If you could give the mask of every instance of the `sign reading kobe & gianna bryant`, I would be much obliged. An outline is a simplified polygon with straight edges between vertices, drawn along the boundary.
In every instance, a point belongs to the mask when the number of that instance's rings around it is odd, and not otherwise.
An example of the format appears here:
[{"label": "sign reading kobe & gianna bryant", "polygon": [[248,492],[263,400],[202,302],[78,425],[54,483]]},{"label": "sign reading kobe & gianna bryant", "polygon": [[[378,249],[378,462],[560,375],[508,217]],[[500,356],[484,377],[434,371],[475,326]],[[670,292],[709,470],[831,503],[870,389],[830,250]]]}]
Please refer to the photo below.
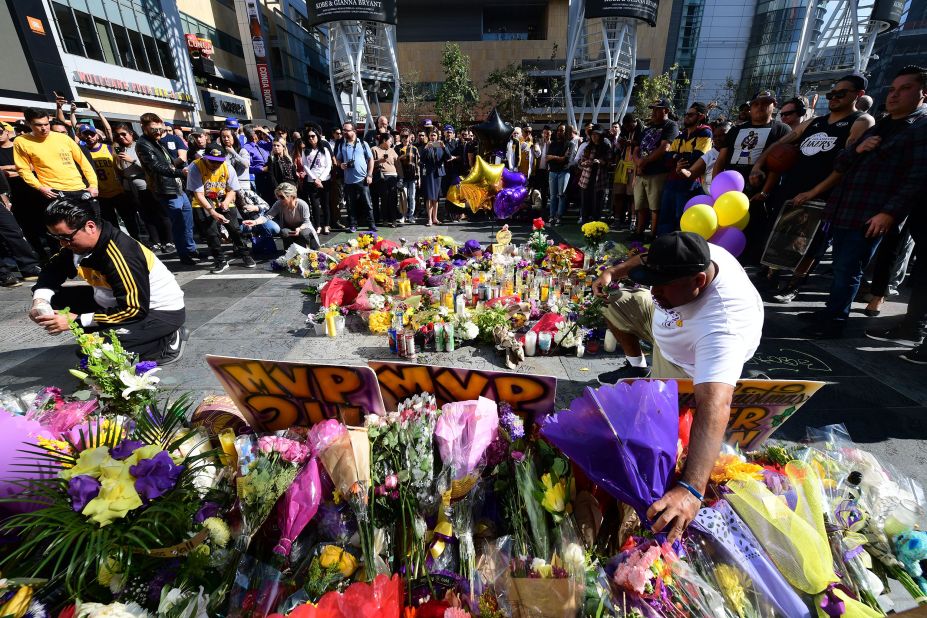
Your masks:
[{"label": "sign reading kobe & gianna bryant", "polygon": [[396,0],[307,0],[310,26],[328,22],[350,20],[359,20],[381,22],[389,24],[396,24]]},{"label": "sign reading kobe & gianna bryant", "polygon": [[656,24],[658,0],[586,0],[585,18],[613,17],[637,19],[646,22],[653,28]]}]

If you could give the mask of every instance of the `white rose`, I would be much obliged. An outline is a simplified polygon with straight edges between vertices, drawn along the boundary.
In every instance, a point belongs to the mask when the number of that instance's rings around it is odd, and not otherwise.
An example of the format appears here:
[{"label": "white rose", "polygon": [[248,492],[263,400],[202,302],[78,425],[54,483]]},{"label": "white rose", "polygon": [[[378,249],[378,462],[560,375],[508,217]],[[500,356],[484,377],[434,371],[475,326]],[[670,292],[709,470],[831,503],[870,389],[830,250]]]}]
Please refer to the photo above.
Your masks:
[{"label": "white rose", "polygon": [[148,618],[150,615],[141,607],[134,603],[125,604],[119,603],[114,603],[107,605],[96,603],[78,603],[78,610],[75,618]]},{"label": "white rose", "polygon": [[462,325],[461,334],[463,340],[471,340],[476,338],[479,334],[479,329],[477,325],[472,321],[467,321]]},{"label": "white rose", "polygon": [[546,566],[548,564],[542,559],[538,558],[534,558],[531,563],[530,569],[536,571]]},{"label": "white rose", "polygon": [[583,550],[577,543],[571,543],[563,550],[563,560],[567,571],[571,573],[576,573],[582,571],[585,563],[585,555]]}]

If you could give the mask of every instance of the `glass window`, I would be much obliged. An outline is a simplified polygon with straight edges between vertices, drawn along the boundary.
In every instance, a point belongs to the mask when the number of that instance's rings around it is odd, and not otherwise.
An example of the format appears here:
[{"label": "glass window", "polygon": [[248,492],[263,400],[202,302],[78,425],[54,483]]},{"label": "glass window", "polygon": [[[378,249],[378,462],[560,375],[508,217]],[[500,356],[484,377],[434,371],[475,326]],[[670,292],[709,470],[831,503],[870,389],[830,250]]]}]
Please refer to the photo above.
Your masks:
[{"label": "glass window", "polygon": [[79,30],[73,14],[70,8],[56,2],[52,2],[57,23],[67,52],[73,54],[80,55],[84,55],[84,51],[81,43],[81,39]]},{"label": "glass window", "polygon": [[107,22],[98,18],[94,20],[98,36],[101,43],[105,62],[112,64],[118,64],[117,62],[111,35],[110,34]]},{"label": "glass window", "polygon": [[133,55],[132,48],[129,38],[128,31],[122,26],[112,22],[111,27],[115,39],[116,47],[120,62],[122,66],[134,69],[137,68]]},{"label": "glass window", "polygon": [[148,35],[143,35],[143,39],[145,44],[145,50],[148,58],[148,62],[151,68],[151,72],[158,75],[164,75],[158,55],[158,50],[154,38]]},{"label": "glass window", "polygon": [[144,43],[141,34],[138,32],[132,29],[128,30],[128,35],[132,45],[133,53],[137,66],[138,70],[146,72],[152,72],[149,65]]},{"label": "glass window", "polygon": [[95,60],[104,61],[103,51],[98,38],[93,20],[87,13],[80,11],[74,11],[74,14],[87,56]]},{"label": "glass window", "polygon": [[157,49],[163,70],[163,75],[170,79],[176,79],[177,77],[169,45],[165,41],[157,40]]}]

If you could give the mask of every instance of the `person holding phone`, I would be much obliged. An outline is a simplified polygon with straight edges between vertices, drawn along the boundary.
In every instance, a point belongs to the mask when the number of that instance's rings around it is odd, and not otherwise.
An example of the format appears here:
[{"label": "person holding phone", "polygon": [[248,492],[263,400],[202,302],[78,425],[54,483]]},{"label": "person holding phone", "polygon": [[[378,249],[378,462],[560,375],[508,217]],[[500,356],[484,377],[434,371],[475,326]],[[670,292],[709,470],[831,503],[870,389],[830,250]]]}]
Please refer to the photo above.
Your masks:
[{"label": "person holding phone", "polygon": [[99,193],[96,171],[77,143],[65,135],[52,132],[50,115],[44,110],[29,108],[24,111],[24,118],[33,131],[30,135],[22,135],[14,141],[14,162],[20,177],[44,198],[43,208],[52,201],[64,196],[86,202],[98,216],[100,207],[96,199]]}]

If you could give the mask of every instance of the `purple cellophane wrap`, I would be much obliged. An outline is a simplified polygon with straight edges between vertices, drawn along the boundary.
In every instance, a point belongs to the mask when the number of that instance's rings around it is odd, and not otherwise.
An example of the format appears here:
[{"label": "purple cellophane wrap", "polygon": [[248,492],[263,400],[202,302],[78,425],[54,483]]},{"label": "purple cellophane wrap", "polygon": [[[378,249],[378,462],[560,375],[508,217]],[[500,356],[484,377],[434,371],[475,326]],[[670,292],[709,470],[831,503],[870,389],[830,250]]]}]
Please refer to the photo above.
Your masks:
[{"label": "purple cellophane wrap", "polygon": [[675,468],[679,426],[677,386],[675,381],[658,381],[638,380],[595,389],[587,388],[581,396],[572,401],[569,409],[547,417],[543,422],[541,434],[580,467],[590,479],[617,499],[635,509],[642,521],[647,521],[646,512],[650,505],[664,495]]},{"label": "purple cellophane wrap", "polygon": [[322,486],[319,474],[317,459],[313,456],[299,473],[284,495],[278,507],[278,522],[281,532],[281,538],[273,551],[279,555],[288,556],[294,541],[317,512],[322,498]]},{"label": "purple cellophane wrap", "polygon": [[702,507],[691,526],[711,539],[752,581],[757,591],[763,595],[767,601],[775,607],[778,614],[792,618],[810,618],[811,614],[805,604],[769,559],[746,524],[741,519],[726,500],[721,499],[711,507]]}]

